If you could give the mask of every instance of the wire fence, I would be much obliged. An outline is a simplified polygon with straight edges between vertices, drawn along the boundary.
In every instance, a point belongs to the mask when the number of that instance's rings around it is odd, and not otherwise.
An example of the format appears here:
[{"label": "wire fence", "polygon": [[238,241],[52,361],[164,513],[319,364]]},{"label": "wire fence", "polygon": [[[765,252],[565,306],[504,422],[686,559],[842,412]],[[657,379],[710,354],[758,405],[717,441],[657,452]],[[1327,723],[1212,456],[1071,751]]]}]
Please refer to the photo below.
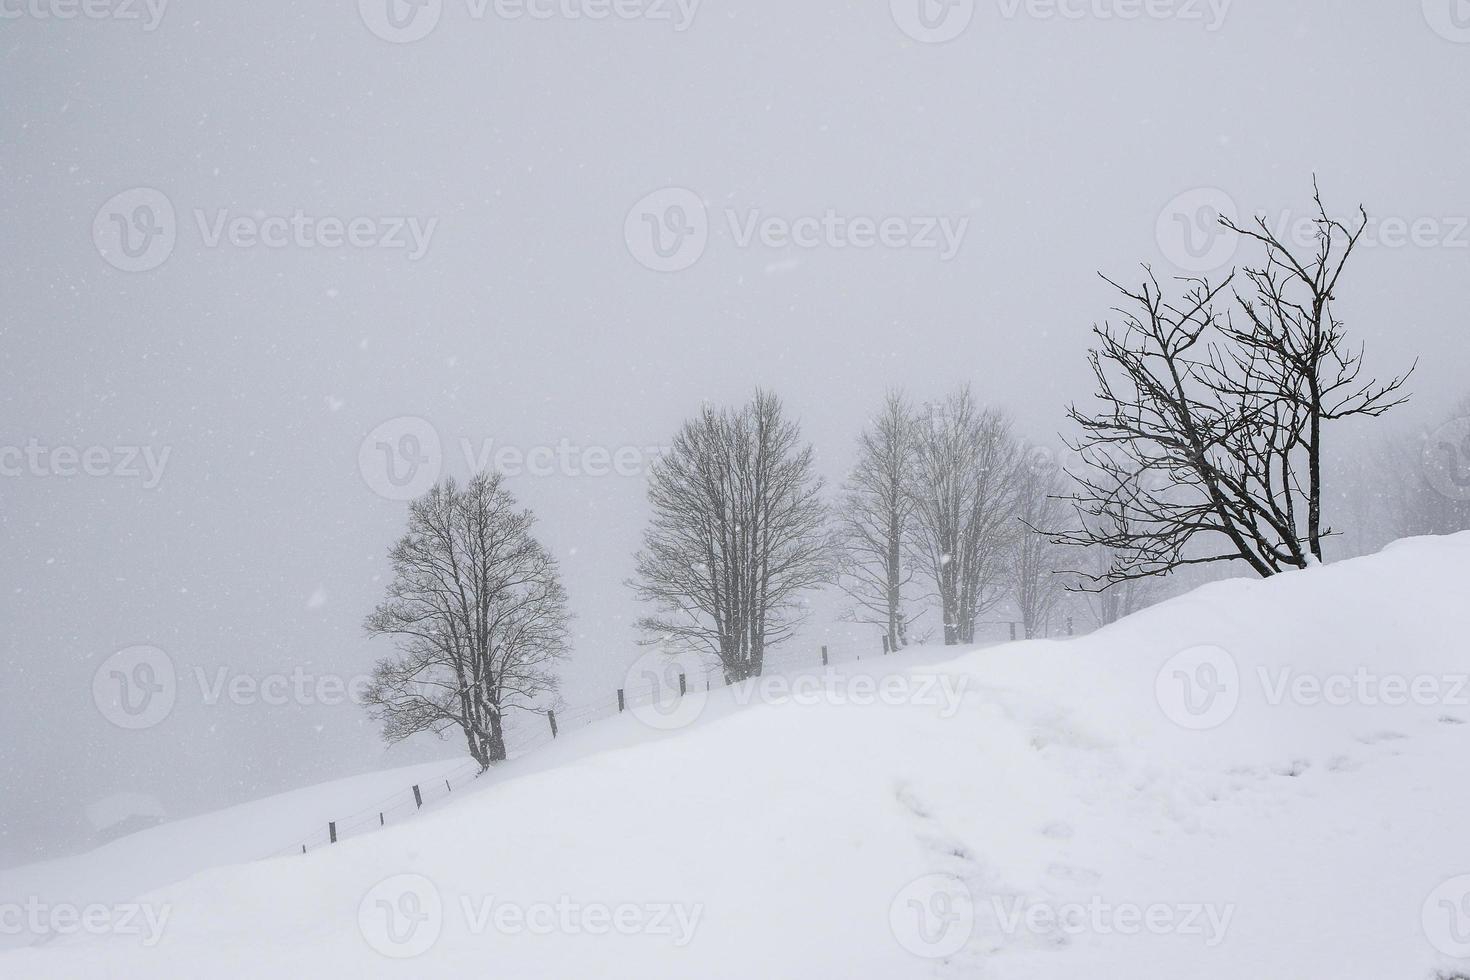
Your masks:
[{"label": "wire fence", "polygon": [[[679,697],[696,688],[707,691],[726,686],[725,678],[716,668],[694,676],[684,673],[677,674],[677,684],[664,684],[655,676],[646,689],[621,688],[609,695],[571,707],[564,706],[527,713],[531,725],[517,724],[504,731],[508,759],[518,759],[547,745],[566,732],[582,728],[624,712]],[[483,774],[477,762],[469,761],[443,775],[417,783],[351,814],[323,821],[316,830],[267,856],[274,857],[298,855],[406,821],[453,798],[455,791],[465,789]],[[830,647],[780,649],[766,653],[762,672],[798,675],[840,665],[879,660],[890,653],[886,634],[879,649],[835,651]],[[987,632],[986,640],[1016,640],[1020,624],[1005,621],[976,623]]]}]

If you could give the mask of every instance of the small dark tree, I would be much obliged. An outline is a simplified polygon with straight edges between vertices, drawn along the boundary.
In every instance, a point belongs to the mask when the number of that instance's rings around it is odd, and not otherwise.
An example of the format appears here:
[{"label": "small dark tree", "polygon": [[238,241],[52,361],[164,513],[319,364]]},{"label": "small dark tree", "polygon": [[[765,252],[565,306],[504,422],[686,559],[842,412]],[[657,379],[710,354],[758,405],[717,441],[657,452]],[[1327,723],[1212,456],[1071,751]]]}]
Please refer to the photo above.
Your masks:
[{"label": "small dark tree", "polygon": [[658,610],[638,622],[649,643],[663,643],[673,652],[692,651],[718,660],[728,684],[762,674],[766,650],[790,637],[805,614],[804,593],[831,579],[830,550],[825,528],[826,512],[820,497],[822,482],[813,472],[813,449],[801,441],[798,425],[786,417],[779,398],[759,390],[751,403],[738,410],[708,408],[684,425],[651,473],[649,495],[654,515],[637,558],[637,574],[631,584],[639,598]]},{"label": "small dark tree", "polygon": [[393,578],[386,597],[364,624],[369,634],[396,638],[400,655],[378,661],[366,699],[383,726],[384,739],[394,743],[424,730],[440,735],[456,726],[464,733],[471,756],[484,768],[506,758],[504,719],[508,711],[530,709],[557,685],[552,668],[567,648],[569,615],[555,560],[531,534],[534,515],[518,508],[499,475],[481,473],[461,488],[448,478],[410,505],[409,528],[391,551]]},{"label": "small dark tree", "polygon": [[918,440],[912,411],[900,393],[890,392],[885,398],[881,411],[859,438],[859,459],[847,481],[838,520],[838,583],[853,603],[851,614],[856,621],[878,625],[887,635],[891,650],[901,649],[910,643],[908,594],[913,575],[906,561],[905,544],[911,533],[913,501],[909,491]]}]

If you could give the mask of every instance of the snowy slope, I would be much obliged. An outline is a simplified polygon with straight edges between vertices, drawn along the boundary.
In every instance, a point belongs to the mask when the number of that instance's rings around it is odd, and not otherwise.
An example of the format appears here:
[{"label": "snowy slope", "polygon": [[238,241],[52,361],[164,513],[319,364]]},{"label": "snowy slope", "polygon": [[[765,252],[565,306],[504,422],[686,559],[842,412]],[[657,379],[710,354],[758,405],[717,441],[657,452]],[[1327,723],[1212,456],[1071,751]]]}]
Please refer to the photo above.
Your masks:
[{"label": "snowy slope", "polygon": [[[213,867],[243,863],[287,851],[322,828],[322,821],[359,811],[417,783],[434,784],[444,776],[464,771],[464,759],[452,759],[362,774],[272,796],[216,812],[167,823],[120,838],[86,853],[0,871],[0,909],[35,899],[51,905],[80,905],[121,902]],[[38,937],[29,930],[8,930],[0,914],[0,949],[33,943]]]},{"label": "snowy slope", "polygon": [[0,977],[686,977],[1307,978],[1449,977],[1469,966],[1470,922],[1470,839],[1462,827],[1470,796],[1470,658],[1464,626],[1470,535],[1401,542],[1380,555],[1260,582],[1239,580],[1210,586],[1083,639],[1012,644],[959,656],[931,650],[840,669],[795,701],[774,690],[692,694],[676,715],[623,716],[562,738],[554,747],[509,766],[452,806],[306,856],[215,868],[145,895],[134,920],[157,924],[0,954]]}]

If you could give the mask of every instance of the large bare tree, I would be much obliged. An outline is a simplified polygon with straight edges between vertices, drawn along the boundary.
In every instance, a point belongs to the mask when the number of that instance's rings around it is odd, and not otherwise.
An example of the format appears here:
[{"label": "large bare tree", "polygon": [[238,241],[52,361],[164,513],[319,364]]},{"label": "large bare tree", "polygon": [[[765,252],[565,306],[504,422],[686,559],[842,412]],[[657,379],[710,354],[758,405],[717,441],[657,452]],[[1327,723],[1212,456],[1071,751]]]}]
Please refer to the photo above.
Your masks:
[{"label": "large bare tree", "polygon": [[461,487],[447,478],[410,505],[408,529],[390,552],[393,574],[385,599],[365,621],[368,634],[396,638],[400,654],[378,661],[366,700],[383,726],[384,738],[393,743],[425,730],[439,735],[458,726],[474,759],[484,768],[506,758],[504,723],[507,712],[530,709],[557,687],[553,666],[567,648],[569,615],[556,561],[533,536],[534,515],[519,508],[498,474],[481,473]]},{"label": "large bare tree", "polygon": [[1329,216],[1318,194],[1315,247],[1302,255],[1260,219],[1252,229],[1224,220],[1224,229],[1261,249],[1261,261],[1215,286],[1204,280],[1186,280],[1182,298],[1170,299],[1151,272],[1137,291],[1115,285],[1126,301],[1120,326],[1095,327],[1098,345],[1089,355],[1097,386],[1094,408],[1069,411],[1082,434],[1073,446],[1086,462],[1075,498],[1081,529],[1058,536],[1059,541],[1112,548],[1118,560],[1093,582],[1102,588],[1189,565],[1242,561],[1263,577],[1322,560],[1322,541],[1332,531],[1322,521],[1324,440],[1326,424],[1352,417],[1377,417],[1401,403],[1406,374],[1381,384],[1362,378],[1362,352],[1349,347],[1334,305],[1343,272],[1368,224],[1365,211],[1350,225]]},{"label": "large bare tree", "polygon": [[948,396],[940,405],[930,407],[919,428],[910,494],[913,505],[912,560],[930,584],[942,617],[944,643],[948,645],[973,643],[977,619],[1004,597],[1009,551],[1017,529],[1015,515],[1018,450],[1005,414],[979,405],[967,385]]},{"label": "large bare tree", "polygon": [[912,409],[899,391],[886,394],[881,410],[859,437],[859,457],[845,485],[838,523],[838,583],[852,602],[851,616],[857,621],[877,625],[883,630],[893,651],[904,648],[910,641],[910,610],[907,605],[913,576],[905,546],[911,534],[914,503],[910,492],[918,439]]},{"label": "large bare tree", "polygon": [[804,593],[832,578],[821,479],[813,472],[813,453],[775,395],[758,390],[750,403],[737,410],[708,407],[684,425],[652,470],[648,495],[654,514],[636,559],[635,594],[657,610],[638,622],[650,643],[662,643],[673,652],[691,650],[718,661],[728,684],[761,674],[766,651],[790,636],[805,614]]}]

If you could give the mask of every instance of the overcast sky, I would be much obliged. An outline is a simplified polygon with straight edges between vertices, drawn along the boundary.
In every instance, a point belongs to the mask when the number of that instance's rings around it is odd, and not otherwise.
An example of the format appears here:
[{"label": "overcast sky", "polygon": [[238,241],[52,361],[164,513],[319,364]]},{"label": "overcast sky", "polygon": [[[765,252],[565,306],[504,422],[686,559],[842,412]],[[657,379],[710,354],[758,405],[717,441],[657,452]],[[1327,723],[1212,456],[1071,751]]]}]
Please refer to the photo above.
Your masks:
[{"label": "overcast sky", "polygon": [[[107,16],[58,19],[66,0],[0,1],[0,478],[0,865],[79,846],[89,832],[82,807],[118,791],[148,793],[177,816],[357,771],[462,751],[457,741],[385,750],[357,705],[206,703],[220,677],[355,676],[383,652],[360,629],[384,585],[387,549],[404,523],[403,482],[470,471],[464,452],[559,450],[554,475],[510,479],[561,563],[578,623],[565,694],[571,704],[608,694],[637,653],[627,576],[646,514],[640,461],[704,401],[736,402],[763,384],[786,398],[832,482],[842,478],[858,431],[888,385],[924,400],[966,380],[1036,440],[1054,441],[1066,401],[1087,396],[1086,337],[1112,300],[1096,273],[1208,271],[1232,259],[1199,221],[1213,207],[1289,220],[1306,216],[1315,171],[1330,205],[1387,219],[1351,271],[1340,309],[1381,375],[1421,358],[1414,411],[1433,417],[1466,389],[1470,295],[1470,11],[1458,0],[1389,3],[1331,0],[1074,0],[917,6],[905,1],[564,0],[478,5],[478,0],[296,4],[194,0],[88,7]],[[94,704],[93,680],[117,651],[141,645],[164,650],[177,673],[169,714],[144,730],[122,729]],[[854,642],[821,615],[796,643]]]}]

